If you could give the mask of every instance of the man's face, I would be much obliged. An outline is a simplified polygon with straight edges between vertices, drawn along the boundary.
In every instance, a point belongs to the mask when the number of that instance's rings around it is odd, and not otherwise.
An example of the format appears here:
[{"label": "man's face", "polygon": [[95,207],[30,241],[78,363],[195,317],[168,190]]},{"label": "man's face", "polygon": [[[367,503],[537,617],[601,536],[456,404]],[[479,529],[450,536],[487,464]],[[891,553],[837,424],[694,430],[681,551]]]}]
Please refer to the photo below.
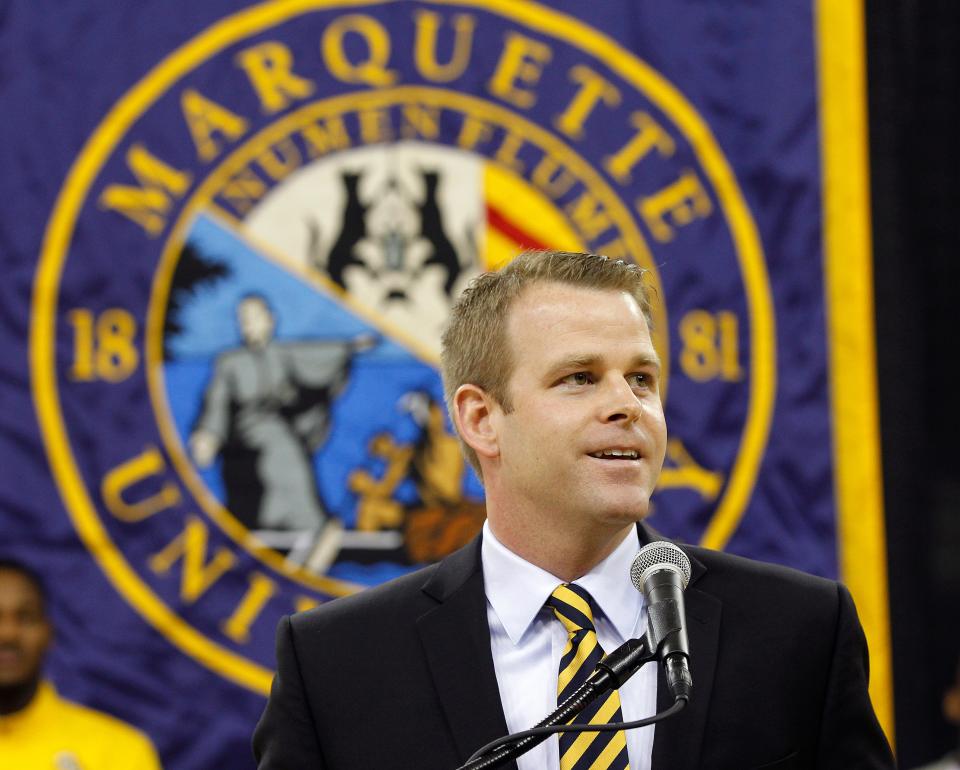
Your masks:
[{"label": "man's face", "polygon": [[498,429],[500,486],[519,509],[543,517],[539,524],[564,528],[573,535],[591,526],[625,526],[644,517],[662,466],[666,441],[666,428],[660,394],[660,366],[645,319],[635,300],[624,291],[579,288],[555,282],[531,286],[514,302],[506,325],[515,367],[506,388],[513,408],[508,414],[496,408],[492,417]]},{"label": "man's face", "polygon": [[237,312],[239,326],[244,343],[249,347],[257,348],[266,345],[273,337],[275,322],[272,312],[263,300],[257,297],[248,297],[240,302]]},{"label": "man's face", "polygon": [[27,578],[15,571],[0,569],[0,688],[25,684],[38,676],[51,636],[51,629],[44,612],[43,600],[36,588]]}]

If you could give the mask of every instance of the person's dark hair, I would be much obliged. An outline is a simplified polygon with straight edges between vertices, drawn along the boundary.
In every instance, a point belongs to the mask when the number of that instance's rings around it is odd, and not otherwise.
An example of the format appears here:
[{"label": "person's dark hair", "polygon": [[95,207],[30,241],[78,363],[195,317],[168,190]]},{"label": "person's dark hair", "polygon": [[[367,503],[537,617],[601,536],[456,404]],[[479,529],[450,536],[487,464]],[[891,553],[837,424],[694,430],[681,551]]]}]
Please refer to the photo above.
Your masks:
[{"label": "person's dark hair", "polygon": [[0,572],[13,572],[19,574],[34,586],[41,600],[45,611],[48,597],[45,582],[39,573],[31,567],[24,563],[9,557],[0,556]]}]

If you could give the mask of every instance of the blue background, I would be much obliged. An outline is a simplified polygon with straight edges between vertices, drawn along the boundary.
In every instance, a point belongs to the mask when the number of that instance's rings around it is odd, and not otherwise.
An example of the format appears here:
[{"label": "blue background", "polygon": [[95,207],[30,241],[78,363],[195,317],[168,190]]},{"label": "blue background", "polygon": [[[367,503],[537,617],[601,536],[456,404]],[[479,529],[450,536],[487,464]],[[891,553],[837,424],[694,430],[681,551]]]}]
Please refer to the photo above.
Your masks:
[{"label": "blue background", "polygon": [[[0,466],[0,550],[41,568],[49,584],[58,639],[48,669],[63,694],[119,716],[147,730],[161,751],[165,766],[177,770],[253,767],[248,737],[264,698],[226,682],[175,649],[121,599],[80,544],[49,474],[31,397],[27,350],[32,284],[45,224],[67,171],[95,127],[120,96],[170,52],[240,5],[223,1],[149,0],[128,5],[102,0],[66,2],[5,2],[0,13],[0,194],[0,257],[4,279],[0,284]],[[820,240],[820,189],[814,46],[811,3],[798,1],[714,3],[699,0],[597,1],[558,0],[549,5],[585,20],[642,57],[675,84],[708,123],[732,166],[761,232],[773,288],[777,315],[778,387],[772,435],[749,510],[728,549],[834,576],[836,563]],[[128,270],[134,291],[147,295],[152,266],[124,261],[124,254],[98,254],[97,263]],[[669,532],[670,522],[652,522]]]}]

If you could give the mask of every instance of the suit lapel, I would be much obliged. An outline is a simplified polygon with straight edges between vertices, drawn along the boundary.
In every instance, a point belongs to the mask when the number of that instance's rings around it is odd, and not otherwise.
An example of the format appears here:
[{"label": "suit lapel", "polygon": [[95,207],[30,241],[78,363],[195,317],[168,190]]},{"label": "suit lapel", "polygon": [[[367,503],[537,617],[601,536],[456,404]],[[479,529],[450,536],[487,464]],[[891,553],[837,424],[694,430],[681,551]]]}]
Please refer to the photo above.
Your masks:
[{"label": "suit lapel", "polygon": [[[493,662],[480,557],[480,537],[445,560],[421,590],[439,601],[439,605],[419,618],[417,624],[438,697],[444,711],[462,762],[480,746],[507,733]],[[515,762],[504,766],[516,770]]]},{"label": "suit lapel", "polygon": [[[720,600],[712,594],[699,590],[696,584],[706,571],[705,566],[684,547],[691,563],[691,580],[684,594],[690,652],[691,675],[693,680],[692,698],[686,708],[677,715],[656,725],[651,770],[696,770],[700,765],[700,757],[716,666],[722,604]],[[658,672],[657,711],[663,711],[672,704],[661,668]],[[655,540],[668,540],[647,525],[640,524],[640,536],[646,543]]]}]

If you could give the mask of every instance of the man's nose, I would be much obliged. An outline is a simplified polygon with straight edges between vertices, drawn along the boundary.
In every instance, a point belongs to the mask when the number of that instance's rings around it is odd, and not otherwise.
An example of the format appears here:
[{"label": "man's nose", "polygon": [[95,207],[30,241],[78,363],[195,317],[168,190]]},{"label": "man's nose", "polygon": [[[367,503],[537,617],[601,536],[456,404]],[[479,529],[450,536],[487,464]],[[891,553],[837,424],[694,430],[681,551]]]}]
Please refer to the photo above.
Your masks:
[{"label": "man's nose", "polygon": [[624,377],[611,378],[604,389],[603,420],[607,422],[620,422],[631,423],[639,419],[642,413],[642,404]]}]

